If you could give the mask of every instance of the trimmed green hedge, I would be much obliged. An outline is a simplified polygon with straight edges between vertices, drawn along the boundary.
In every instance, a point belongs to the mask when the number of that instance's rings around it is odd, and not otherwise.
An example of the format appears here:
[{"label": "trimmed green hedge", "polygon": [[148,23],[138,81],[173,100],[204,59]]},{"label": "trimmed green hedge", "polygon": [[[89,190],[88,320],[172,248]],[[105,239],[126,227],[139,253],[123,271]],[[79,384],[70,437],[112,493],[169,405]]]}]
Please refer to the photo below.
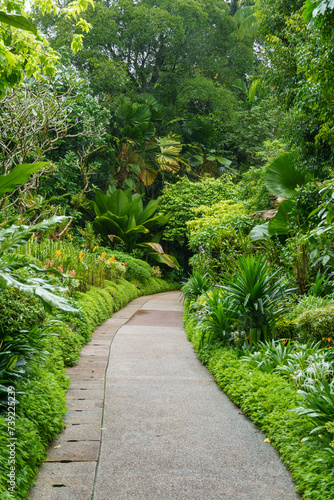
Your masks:
[{"label": "trimmed green hedge", "polygon": [[131,283],[121,278],[115,283],[107,281],[104,289],[92,287],[88,292],[75,294],[74,302],[80,309],[80,313],[77,317],[69,313],[58,313],[53,317],[49,316],[45,324],[45,330],[48,334],[43,347],[48,353],[44,358],[36,352],[36,359],[28,365],[26,376],[18,381],[15,385],[17,399],[15,428],[16,446],[16,487],[14,495],[9,494],[7,481],[9,476],[9,437],[5,413],[0,415],[0,494],[1,500],[15,499],[20,500],[26,499],[38,470],[38,466],[46,456],[45,448],[63,429],[63,416],[66,412],[65,396],[69,381],[64,367],[74,365],[79,358],[81,348],[91,337],[94,330],[97,326],[108,319],[111,315],[136,297],[180,288],[178,283],[171,283],[155,278],[151,278],[143,283]]},{"label": "trimmed green hedge", "polygon": [[273,446],[277,448],[285,463],[291,471],[293,477],[299,490],[305,499],[312,500],[329,500],[334,498],[334,477],[331,464],[322,461],[320,444],[315,441],[307,441],[302,443],[302,439],[308,436],[310,431],[314,426],[309,419],[297,415],[292,409],[298,406],[298,398],[297,389],[289,382],[277,374],[268,374],[253,368],[246,362],[238,358],[236,352],[230,348],[224,348],[216,344],[200,347],[199,339],[200,333],[197,327],[197,319],[186,311],[184,322],[188,339],[193,343],[195,351],[200,359],[207,367],[214,376],[219,386],[241,410],[257,424],[270,440]]}]

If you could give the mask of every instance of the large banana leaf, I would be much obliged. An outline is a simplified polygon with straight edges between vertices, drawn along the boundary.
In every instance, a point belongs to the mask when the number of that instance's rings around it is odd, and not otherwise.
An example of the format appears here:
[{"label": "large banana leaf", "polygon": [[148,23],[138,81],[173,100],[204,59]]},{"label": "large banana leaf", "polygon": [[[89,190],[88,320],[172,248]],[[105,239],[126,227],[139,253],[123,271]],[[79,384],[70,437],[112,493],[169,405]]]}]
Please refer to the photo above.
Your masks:
[{"label": "large banana leaf", "polygon": [[166,137],[158,138],[156,139],[156,143],[160,150],[160,153],[156,155],[156,158],[161,170],[168,170],[176,172],[181,168],[177,160],[179,160],[179,155],[182,149],[182,144],[178,141],[172,139],[167,136]]},{"label": "large banana leaf", "polygon": [[147,242],[139,245],[138,246],[151,248],[155,252],[149,252],[148,255],[158,262],[166,264],[170,267],[177,269],[179,269],[179,264],[176,258],[170,255],[164,253],[162,246],[158,243],[151,242]]},{"label": "large banana leaf", "polygon": [[287,153],[275,159],[266,172],[265,181],[266,186],[269,191],[278,196],[281,196],[287,198],[294,198],[297,194],[296,189],[310,180],[311,176],[305,169],[297,165],[297,161],[298,155],[295,153]]},{"label": "large banana leaf", "polygon": [[141,172],[140,177],[144,185],[147,187],[153,184],[158,174],[158,172],[152,168],[146,168]]},{"label": "large banana leaf", "polygon": [[137,220],[137,224],[142,224],[149,220],[153,214],[156,210],[159,204],[159,200],[150,200],[150,201],[142,212],[138,215]]},{"label": "large banana leaf", "polygon": [[166,264],[170,267],[175,269],[179,269],[179,264],[176,258],[172,256],[167,254],[163,254],[154,252],[150,252],[148,255],[153,259],[160,263]]},{"label": "large banana leaf", "polygon": [[93,225],[99,232],[101,234],[104,236],[110,236],[108,235],[117,236],[123,241],[124,241],[125,235],[123,230],[116,221],[112,218],[104,215],[100,217],[96,217],[93,222]]},{"label": "large banana leaf", "polygon": [[31,174],[37,172],[48,164],[48,162],[40,162],[33,164],[21,164],[14,167],[9,174],[0,176],[0,196],[2,196],[6,193],[10,193],[19,185],[25,184],[29,178]]}]

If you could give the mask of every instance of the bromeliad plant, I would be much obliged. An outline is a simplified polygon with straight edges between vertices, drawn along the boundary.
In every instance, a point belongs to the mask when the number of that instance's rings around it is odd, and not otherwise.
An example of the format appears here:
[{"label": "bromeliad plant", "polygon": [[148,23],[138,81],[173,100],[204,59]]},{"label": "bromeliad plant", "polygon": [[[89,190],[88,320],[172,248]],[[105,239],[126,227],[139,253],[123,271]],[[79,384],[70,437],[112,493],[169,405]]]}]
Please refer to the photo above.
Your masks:
[{"label": "bromeliad plant", "polygon": [[292,290],[285,289],[284,280],[280,275],[280,268],[274,271],[268,261],[265,255],[261,255],[255,256],[252,255],[239,258],[236,264],[235,274],[227,282],[222,288],[228,292],[231,303],[237,311],[239,320],[238,331],[245,332],[246,338],[251,345],[257,343],[262,340],[267,340],[273,337],[275,319],[285,310],[279,306],[283,296]]}]

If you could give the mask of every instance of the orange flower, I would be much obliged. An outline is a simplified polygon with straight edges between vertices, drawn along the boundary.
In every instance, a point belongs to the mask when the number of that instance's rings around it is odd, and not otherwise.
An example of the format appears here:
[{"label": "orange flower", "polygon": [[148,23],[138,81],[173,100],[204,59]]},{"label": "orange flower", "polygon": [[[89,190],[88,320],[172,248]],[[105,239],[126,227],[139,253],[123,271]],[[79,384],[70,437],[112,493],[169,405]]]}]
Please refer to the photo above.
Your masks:
[{"label": "orange flower", "polygon": [[286,340],[282,340],[282,344],[285,345],[287,341]]},{"label": "orange flower", "polygon": [[108,258],[108,262],[112,262],[116,261],[116,259],[114,255],[112,255],[112,256]]},{"label": "orange flower", "polygon": [[327,341],[330,343],[332,339],[331,338],[327,338]]},{"label": "orange flower", "polygon": [[106,256],[106,253],[104,252],[102,252],[101,257],[102,260],[104,260]]}]

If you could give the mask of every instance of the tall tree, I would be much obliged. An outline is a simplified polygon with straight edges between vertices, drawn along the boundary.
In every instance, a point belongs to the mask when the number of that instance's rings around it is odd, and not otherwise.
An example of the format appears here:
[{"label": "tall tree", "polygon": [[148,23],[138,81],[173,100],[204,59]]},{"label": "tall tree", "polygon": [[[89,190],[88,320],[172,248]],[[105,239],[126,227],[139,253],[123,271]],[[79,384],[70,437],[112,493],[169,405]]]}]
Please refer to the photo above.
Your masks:
[{"label": "tall tree", "polygon": [[[201,99],[208,103],[212,94],[218,96],[223,87],[230,88],[235,78],[243,78],[246,72],[250,71],[252,63],[252,47],[250,41],[237,40],[237,25],[230,13],[228,5],[222,0],[215,0],[209,3],[202,0],[143,0],[136,2],[129,0],[118,0],[111,2],[99,0],[95,10],[89,9],[85,15],[86,20],[94,27],[85,37],[83,50],[72,59],[75,65],[87,73],[97,93],[106,92],[112,95],[122,90],[153,93],[162,104],[178,101],[179,94],[183,94],[180,104],[180,108],[194,105],[195,100],[193,96],[184,97],[193,81],[199,90],[205,80],[211,81],[213,85],[206,85],[206,96]],[[52,46],[57,48],[67,42],[70,35],[75,31],[73,24],[67,20],[56,23],[50,18],[43,18],[39,21],[43,31],[50,34]],[[109,80],[101,84],[103,71]]]}]

